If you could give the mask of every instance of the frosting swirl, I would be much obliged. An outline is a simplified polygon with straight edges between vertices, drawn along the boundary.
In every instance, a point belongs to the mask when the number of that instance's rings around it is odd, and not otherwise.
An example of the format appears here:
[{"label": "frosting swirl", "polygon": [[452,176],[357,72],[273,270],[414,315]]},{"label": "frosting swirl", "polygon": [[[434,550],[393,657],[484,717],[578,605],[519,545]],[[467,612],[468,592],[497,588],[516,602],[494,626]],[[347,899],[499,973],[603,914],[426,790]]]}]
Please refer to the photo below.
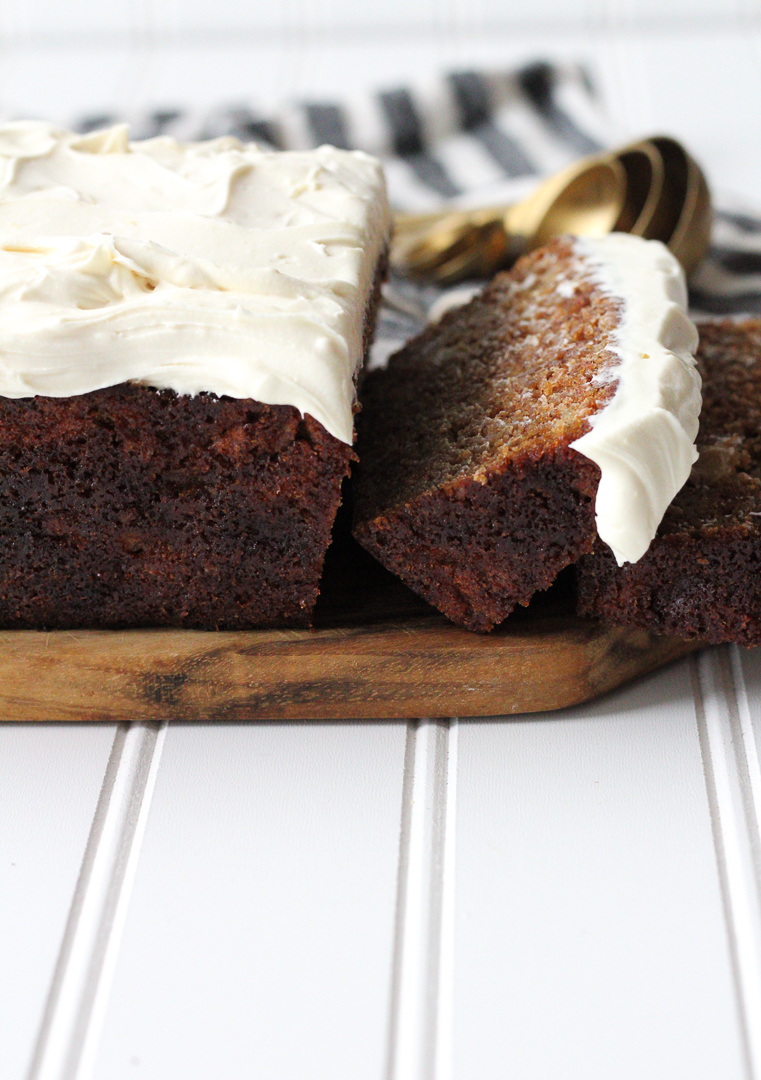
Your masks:
[{"label": "frosting swirl", "polygon": [[609,377],[617,382],[614,396],[600,412],[590,418],[590,430],[570,446],[599,465],[601,472],[595,507],[598,536],[611,548],[619,565],[640,560],[649,546],[668,506],[687,479],[698,455],[694,445],[701,405],[701,381],[694,360],[698,339],[697,329],[687,316],[687,290],[681,266],[663,244],[623,234],[613,234],[599,238],[573,241],[587,272],[603,291],[623,300],[622,318],[612,350],[619,362],[609,369]]},{"label": "frosting swirl", "polygon": [[390,221],[380,163],[364,154],[324,147],[308,152],[268,152],[230,138],[186,145],[165,137],[130,144],[124,125],[81,137],[45,123],[22,122],[0,126],[0,396],[72,396],[130,380],[188,395],[203,391],[293,406],[319,420],[332,435],[349,444],[353,436],[354,379],[363,355],[363,320],[378,259],[387,241]]}]

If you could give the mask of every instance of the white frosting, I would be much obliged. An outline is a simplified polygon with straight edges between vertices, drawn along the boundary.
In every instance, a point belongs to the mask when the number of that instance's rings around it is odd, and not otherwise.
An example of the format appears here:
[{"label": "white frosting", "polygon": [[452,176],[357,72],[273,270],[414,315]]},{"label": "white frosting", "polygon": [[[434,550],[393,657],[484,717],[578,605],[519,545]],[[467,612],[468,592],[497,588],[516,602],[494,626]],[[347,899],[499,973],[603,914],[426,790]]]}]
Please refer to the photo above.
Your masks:
[{"label": "white frosting", "polygon": [[319,420],[332,435],[349,444],[353,435],[354,378],[363,356],[363,315],[371,292],[376,262],[389,236],[390,218],[380,164],[366,155],[324,147],[307,153],[270,153],[230,138],[189,145],[165,137],[129,144],[124,126],[81,137],[44,123],[0,125],[0,396],[72,396],[130,380],[191,395],[203,391],[293,406]]},{"label": "white frosting", "polygon": [[688,478],[697,454],[694,446],[701,404],[700,379],[693,356],[699,339],[696,328],[686,315],[687,297],[684,275],[678,262],[659,241],[646,241],[620,233],[596,239],[575,240],[576,249],[595,282],[607,293],[624,300],[622,319],[613,351],[620,361],[609,372],[618,385],[609,404],[590,420],[592,430],[570,445],[600,466],[601,475],[595,507],[598,536],[612,549],[619,565],[643,557],[669,504]]}]

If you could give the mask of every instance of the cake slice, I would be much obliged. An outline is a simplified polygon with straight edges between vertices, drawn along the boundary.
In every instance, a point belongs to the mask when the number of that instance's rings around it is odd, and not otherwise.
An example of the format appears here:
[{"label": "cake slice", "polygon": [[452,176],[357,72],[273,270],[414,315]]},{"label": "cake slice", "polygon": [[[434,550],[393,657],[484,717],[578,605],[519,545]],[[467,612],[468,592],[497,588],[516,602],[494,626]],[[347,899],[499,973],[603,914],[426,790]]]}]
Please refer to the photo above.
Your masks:
[{"label": "cake slice", "polygon": [[0,523],[0,626],[10,628],[173,626],[220,628],[308,625],[317,595],[323,559],[353,453],[355,382],[370,340],[384,265],[390,221],[380,165],[368,156],[325,147],[305,153],[268,153],[230,138],[186,145],[165,137],[130,144],[123,126],[81,137],[41,122],[0,126]]},{"label": "cake slice", "polygon": [[697,445],[699,456],[687,483],[670,506],[646,555],[636,564],[619,567],[603,544],[597,543],[592,554],[583,557],[577,565],[578,610],[584,615],[599,616],[616,623],[645,627],[654,632],[701,639],[711,643],[735,642],[748,646],[761,644],[761,320],[748,319],[737,321],[710,321],[700,324],[700,343],[697,356],[703,379],[703,401]]},{"label": "cake slice", "polygon": [[662,245],[621,234],[592,241],[561,238],[521,259],[471,303],[449,313],[391,358],[387,368],[369,373],[361,390],[354,535],[367,550],[452,620],[473,630],[488,631],[592,547],[598,535],[619,562],[642,557],[669,502],[690,474],[700,401],[699,381],[692,358],[697,334],[685,314],[686,291],[680,267]]}]

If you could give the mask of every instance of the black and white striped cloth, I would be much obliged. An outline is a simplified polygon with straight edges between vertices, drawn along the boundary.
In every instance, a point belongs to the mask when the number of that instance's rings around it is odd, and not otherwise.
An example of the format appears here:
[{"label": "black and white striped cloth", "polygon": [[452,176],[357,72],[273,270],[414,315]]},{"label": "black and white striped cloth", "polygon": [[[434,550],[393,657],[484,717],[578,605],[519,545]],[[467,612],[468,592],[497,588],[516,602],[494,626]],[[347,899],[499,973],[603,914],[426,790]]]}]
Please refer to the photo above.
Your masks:
[{"label": "black and white striped cloth", "polygon": [[[577,158],[621,141],[621,134],[609,119],[585,69],[578,65],[538,62],[507,71],[457,71],[415,86],[355,95],[350,101],[290,103],[267,118],[247,104],[204,112],[160,110],[133,116],[103,114],[80,119],[75,128],[85,131],[127,120],[133,140],[165,133],[187,141],[229,134],[278,149],[306,149],[326,142],[340,147],[364,149],[384,160],[392,205],[399,210],[426,210],[441,206],[507,203],[526,195],[540,179]],[[716,208],[712,247],[691,280],[691,302],[696,314],[761,313],[761,218],[726,206]],[[438,291],[395,280],[379,326],[379,347],[383,353],[416,331]]]}]

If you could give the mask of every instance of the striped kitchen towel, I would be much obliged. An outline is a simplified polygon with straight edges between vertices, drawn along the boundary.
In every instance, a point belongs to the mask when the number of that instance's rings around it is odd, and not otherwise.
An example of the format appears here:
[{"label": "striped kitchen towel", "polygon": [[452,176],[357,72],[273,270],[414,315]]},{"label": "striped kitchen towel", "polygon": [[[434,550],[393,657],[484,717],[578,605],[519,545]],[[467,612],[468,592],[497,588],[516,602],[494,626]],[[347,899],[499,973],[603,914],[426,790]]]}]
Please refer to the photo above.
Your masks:
[{"label": "striped kitchen towel", "polygon": [[[414,86],[355,95],[350,101],[291,103],[267,118],[247,104],[204,112],[165,109],[133,116],[99,115],[81,119],[74,127],[85,131],[126,119],[133,139],[166,133],[187,141],[230,134],[274,148],[305,149],[327,142],[340,147],[363,149],[384,159],[392,205],[400,210],[425,210],[447,205],[508,203],[526,195],[542,176],[552,173],[577,158],[621,141],[621,134],[610,121],[585,69],[579,65],[538,62],[507,71],[456,71]],[[724,206],[717,208],[711,249],[691,280],[691,302],[696,314],[761,313],[761,218]],[[438,290],[395,280],[390,287],[379,330],[379,349],[384,353],[417,330]]]}]

